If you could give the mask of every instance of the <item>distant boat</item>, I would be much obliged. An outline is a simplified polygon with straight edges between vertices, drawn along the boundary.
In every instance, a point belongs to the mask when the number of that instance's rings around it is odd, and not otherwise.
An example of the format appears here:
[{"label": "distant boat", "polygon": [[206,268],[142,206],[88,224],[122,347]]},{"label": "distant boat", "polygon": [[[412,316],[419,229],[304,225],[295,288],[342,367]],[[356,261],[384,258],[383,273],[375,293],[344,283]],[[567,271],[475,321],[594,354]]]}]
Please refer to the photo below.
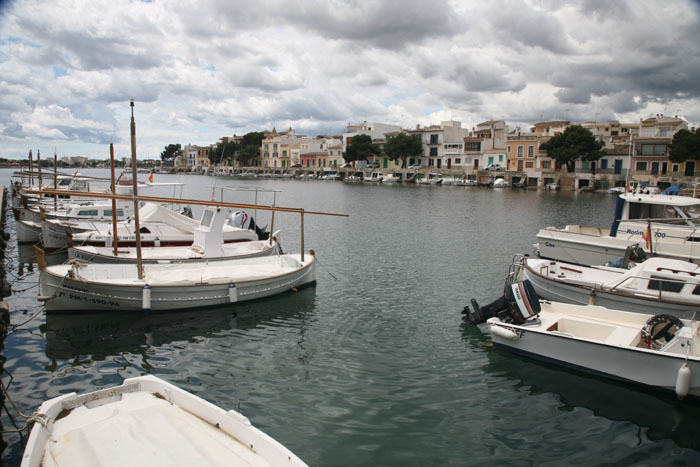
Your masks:
[{"label": "distant boat", "polygon": [[248,418],[233,410],[226,411],[190,393],[152,375],[126,379],[123,384],[80,395],[75,393],[65,394],[46,401],[40,406],[35,415],[37,421],[32,428],[23,456],[21,467],[37,467],[41,465],[111,465],[118,466],[141,465],[157,466],[184,465],[233,466],[267,465],[274,466],[306,466],[304,462],[281,444],[252,425]]}]

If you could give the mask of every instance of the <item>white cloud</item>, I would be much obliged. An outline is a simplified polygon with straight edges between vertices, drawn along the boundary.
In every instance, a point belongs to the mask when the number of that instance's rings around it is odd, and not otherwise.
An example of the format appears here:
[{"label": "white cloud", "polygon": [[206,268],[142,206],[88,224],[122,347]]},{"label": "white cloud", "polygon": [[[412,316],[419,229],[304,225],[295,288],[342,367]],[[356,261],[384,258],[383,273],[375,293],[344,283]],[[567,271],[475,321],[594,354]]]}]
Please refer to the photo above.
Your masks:
[{"label": "white cloud", "polygon": [[557,118],[576,120],[615,118],[635,121],[654,113],[681,113],[691,121],[700,121],[700,54],[693,39],[700,36],[700,10],[692,0],[660,3],[653,0],[606,2],[599,0],[576,1],[542,0],[361,2],[314,0],[222,0],[170,2],[17,0],[0,4],[0,106],[0,157],[24,157],[29,148],[58,147],[61,154],[103,157],[110,139],[128,156],[129,98],[135,98],[139,157],[155,157],[170,143],[210,144],[225,135],[293,126],[300,134],[341,133],[349,122],[378,121],[412,127],[454,119],[468,127],[488,119],[501,118],[528,129],[535,121]]}]

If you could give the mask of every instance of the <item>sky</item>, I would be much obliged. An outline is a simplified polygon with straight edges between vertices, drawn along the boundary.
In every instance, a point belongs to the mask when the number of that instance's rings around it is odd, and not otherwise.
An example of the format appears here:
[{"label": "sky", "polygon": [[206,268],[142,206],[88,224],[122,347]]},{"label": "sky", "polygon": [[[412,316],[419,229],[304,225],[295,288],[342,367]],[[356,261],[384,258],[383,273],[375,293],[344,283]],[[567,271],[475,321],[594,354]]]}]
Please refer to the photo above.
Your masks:
[{"label": "sky", "polygon": [[469,129],[486,120],[502,119],[525,132],[536,122],[553,120],[634,122],[659,114],[684,116],[690,123],[700,122],[700,1],[680,0],[418,0],[384,1],[360,0],[184,0],[180,1],[68,0],[0,0],[0,158],[26,158],[30,149],[45,157],[80,156],[109,159],[109,143],[113,141],[117,158],[130,156],[130,99],[135,99],[137,158],[158,158],[167,144],[213,144],[223,137],[257,131],[292,128],[301,135],[341,135],[349,123],[378,122],[413,128],[455,119]]}]

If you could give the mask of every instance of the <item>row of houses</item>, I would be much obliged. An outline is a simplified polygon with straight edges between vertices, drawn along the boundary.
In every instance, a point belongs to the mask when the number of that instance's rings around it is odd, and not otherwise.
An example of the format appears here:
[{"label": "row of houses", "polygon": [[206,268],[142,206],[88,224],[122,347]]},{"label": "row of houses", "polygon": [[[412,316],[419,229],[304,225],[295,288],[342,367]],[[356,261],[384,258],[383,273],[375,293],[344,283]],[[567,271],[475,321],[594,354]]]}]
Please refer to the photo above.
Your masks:
[{"label": "row of houses", "polygon": [[[576,176],[584,181],[603,177],[612,182],[632,177],[642,181],[653,181],[666,178],[679,182],[696,176],[696,162],[674,163],[668,159],[668,148],[676,131],[690,128],[686,119],[676,116],[657,115],[634,123],[621,123],[617,121],[573,123],[565,120],[540,122],[523,132],[519,127],[511,129],[504,120],[492,120],[483,122],[470,129],[463,127],[459,121],[444,121],[437,125],[404,129],[396,125],[364,122],[357,125],[349,125],[342,136],[318,136],[314,138],[296,134],[292,128],[284,132],[271,131],[265,132],[258,156],[247,164],[258,169],[286,170],[296,168],[315,170],[340,167],[344,164],[343,153],[354,137],[367,134],[380,146],[399,133],[411,134],[421,139],[424,152],[419,156],[408,159],[406,166],[420,165],[423,170],[465,174],[477,172],[488,166],[497,165],[515,181],[532,186],[539,186],[558,181],[567,169],[548,156],[541,146],[552,137],[563,132],[568,126],[577,124],[589,129],[596,138],[605,143],[606,155],[597,161],[578,161],[575,168]],[[242,168],[237,160],[227,161],[223,167],[212,168],[208,157],[216,144],[206,147],[186,145],[177,163],[193,171],[232,170]],[[356,164],[359,169],[369,165],[390,171],[405,170],[400,160],[393,160],[382,154]],[[242,137],[222,138],[221,143]]]}]

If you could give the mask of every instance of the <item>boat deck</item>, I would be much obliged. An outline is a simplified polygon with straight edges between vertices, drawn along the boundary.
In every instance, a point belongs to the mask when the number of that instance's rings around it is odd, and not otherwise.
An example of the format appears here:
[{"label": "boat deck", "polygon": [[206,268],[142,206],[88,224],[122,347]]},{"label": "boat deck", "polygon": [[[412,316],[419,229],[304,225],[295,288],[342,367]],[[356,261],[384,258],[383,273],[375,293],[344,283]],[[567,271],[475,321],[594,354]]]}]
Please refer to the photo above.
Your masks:
[{"label": "boat deck", "polygon": [[175,465],[202,465],[219,466],[242,465],[270,465],[247,445],[198,417],[169,402],[161,394],[137,392],[121,394],[119,404],[104,404],[89,409],[89,404],[77,407],[55,421],[50,441],[42,463],[43,466],[74,466]]}]

